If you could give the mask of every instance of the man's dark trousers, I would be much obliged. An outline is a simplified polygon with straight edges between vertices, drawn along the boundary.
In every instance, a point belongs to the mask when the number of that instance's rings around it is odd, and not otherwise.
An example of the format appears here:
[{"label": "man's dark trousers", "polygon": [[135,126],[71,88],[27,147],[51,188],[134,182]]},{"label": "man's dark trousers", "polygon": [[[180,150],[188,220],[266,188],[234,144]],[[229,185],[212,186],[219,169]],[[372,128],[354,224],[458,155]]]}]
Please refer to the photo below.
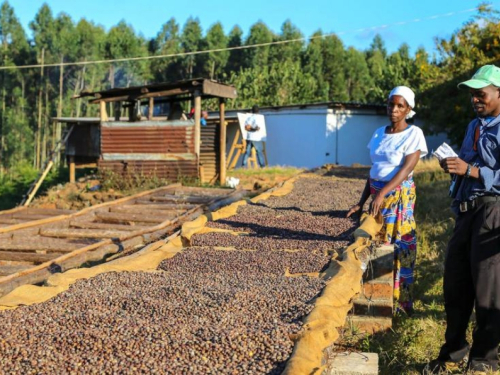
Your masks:
[{"label": "man's dark trousers", "polygon": [[498,346],[500,342],[500,201],[481,203],[481,199],[477,199],[478,206],[458,215],[453,233],[446,252],[444,279],[444,291],[445,307],[447,318],[447,327],[445,337],[446,342],[441,349],[439,359],[458,361],[467,354],[466,332],[469,320],[474,306],[476,313],[476,324],[473,334],[473,342],[469,355],[469,363],[472,368],[483,365],[489,366],[496,371],[498,367]]}]

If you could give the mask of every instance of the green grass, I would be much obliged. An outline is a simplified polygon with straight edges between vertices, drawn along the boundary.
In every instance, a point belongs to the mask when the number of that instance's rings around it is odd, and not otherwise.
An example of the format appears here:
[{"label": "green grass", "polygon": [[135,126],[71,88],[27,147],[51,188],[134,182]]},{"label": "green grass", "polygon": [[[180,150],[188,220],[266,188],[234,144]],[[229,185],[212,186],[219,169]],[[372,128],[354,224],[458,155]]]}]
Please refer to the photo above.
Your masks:
[{"label": "green grass", "polygon": [[284,167],[278,166],[276,167],[269,167],[252,169],[240,168],[228,171],[227,176],[238,178],[240,181],[240,186],[245,189],[252,190],[256,193],[264,191],[304,171],[302,169],[291,167]]},{"label": "green grass", "polygon": [[[21,163],[9,171],[9,173],[0,177],[0,210],[10,209],[20,204],[24,196],[28,191],[31,185],[38,175],[38,171],[29,164],[25,163]],[[52,186],[68,181],[69,173],[67,168],[63,168],[59,169],[54,169],[48,174],[38,192],[37,196],[45,191]]]},{"label": "green grass", "polygon": [[421,374],[426,363],[436,357],[444,339],[445,319],[442,291],[442,282],[444,255],[447,243],[454,225],[453,215],[449,207],[451,202],[448,196],[449,176],[435,166],[429,165],[423,165],[415,175],[415,180],[417,188],[416,215],[418,242],[418,248],[416,272],[415,299],[415,312],[411,317],[403,316],[396,317],[393,322],[393,327],[391,331],[362,340],[358,344],[362,350],[380,353],[380,374]]}]

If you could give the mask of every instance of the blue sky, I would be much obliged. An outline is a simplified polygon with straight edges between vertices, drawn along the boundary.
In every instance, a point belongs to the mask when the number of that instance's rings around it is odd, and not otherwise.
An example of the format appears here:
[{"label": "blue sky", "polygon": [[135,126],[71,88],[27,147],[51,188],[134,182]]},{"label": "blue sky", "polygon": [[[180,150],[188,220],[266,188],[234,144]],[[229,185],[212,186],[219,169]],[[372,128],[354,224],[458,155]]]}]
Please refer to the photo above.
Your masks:
[{"label": "blue sky", "polygon": [[[48,4],[55,15],[61,12],[67,13],[76,21],[82,17],[104,26],[107,30],[123,19],[146,38],[154,37],[169,18],[174,17],[182,27],[189,16],[199,17],[204,31],[219,20],[227,33],[236,24],[240,26],[246,35],[251,25],[260,20],[264,22],[275,32],[279,32],[284,21],[288,19],[308,37],[319,28],[325,33],[336,32],[346,46],[353,46],[359,49],[367,49],[376,33],[381,33],[389,52],[395,51],[402,43],[407,42],[413,54],[419,46],[423,46],[430,52],[434,52],[434,37],[447,38],[475,15],[476,11],[466,11],[478,6],[481,1],[463,0],[420,0],[416,1],[374,0],[343,1],[337,0],[255,0],[251,1],[221,0],[118,0],[8,0],[27,31],[28,25],[44,2]],[[500,9],[500,1],[490,1],[495,9]],[[375,29],[369,28],[386,25],[386,27]]]}]

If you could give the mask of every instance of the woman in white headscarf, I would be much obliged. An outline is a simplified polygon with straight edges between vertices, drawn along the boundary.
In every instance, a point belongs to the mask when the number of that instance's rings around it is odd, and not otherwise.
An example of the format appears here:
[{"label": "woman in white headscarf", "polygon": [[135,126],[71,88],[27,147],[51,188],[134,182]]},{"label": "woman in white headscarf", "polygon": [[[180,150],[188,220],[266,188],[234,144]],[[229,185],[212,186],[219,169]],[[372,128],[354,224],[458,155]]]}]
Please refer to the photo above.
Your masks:
[{"label": "woman in white headscarf", "polygon": [[414,125],[410,125],[405,121],[414,115],[415,96],[412,90],[405,86],[398,86],[392,90],[388,97],[387,108],[387,114],[391,124],[377,129],[373,135],[368,145],[372,162],[370,174],[360,201],[349,210],[347,217],[362,210],[363,206],[370,196],[372,197],[369,210],[370,214],[374,216],[381,214],[383,218],[384,224],[381,235],[384,242],[394,244],[394,298],[398,302],[396,311],[403,311],[409,314],[413,312],[412,287],[414,280],[414,269],[416,257],[416,240],[415,231],[416,227],[414,218],[415,188],[413,180],[413,171],[420,158],[426,155],[428,151],[422,130]]}]

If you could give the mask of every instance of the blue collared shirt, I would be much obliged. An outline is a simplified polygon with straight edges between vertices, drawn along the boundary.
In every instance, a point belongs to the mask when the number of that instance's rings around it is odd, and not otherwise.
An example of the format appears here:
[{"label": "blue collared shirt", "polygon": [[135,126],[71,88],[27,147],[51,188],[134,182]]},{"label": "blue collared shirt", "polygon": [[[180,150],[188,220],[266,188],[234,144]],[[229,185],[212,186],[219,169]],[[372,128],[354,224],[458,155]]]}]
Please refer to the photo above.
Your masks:
[{"label": "blue collared shirt", "polygon": [[[455,199],[454,206],[461,201],[471,200],[477,197],[487,195],[500,195],[500,116],[493,118],[477,118],[469,123],[464,140],[459,153],[459,157],[466,162],[474,166],[479,168],[479,179],[471,178],[461,178],[456,182],[460,184],[456,194],[453,198]],[[473,148],[475,131],[476,126],[480,126],[480,133],[477,145],[477,152]]]}]

